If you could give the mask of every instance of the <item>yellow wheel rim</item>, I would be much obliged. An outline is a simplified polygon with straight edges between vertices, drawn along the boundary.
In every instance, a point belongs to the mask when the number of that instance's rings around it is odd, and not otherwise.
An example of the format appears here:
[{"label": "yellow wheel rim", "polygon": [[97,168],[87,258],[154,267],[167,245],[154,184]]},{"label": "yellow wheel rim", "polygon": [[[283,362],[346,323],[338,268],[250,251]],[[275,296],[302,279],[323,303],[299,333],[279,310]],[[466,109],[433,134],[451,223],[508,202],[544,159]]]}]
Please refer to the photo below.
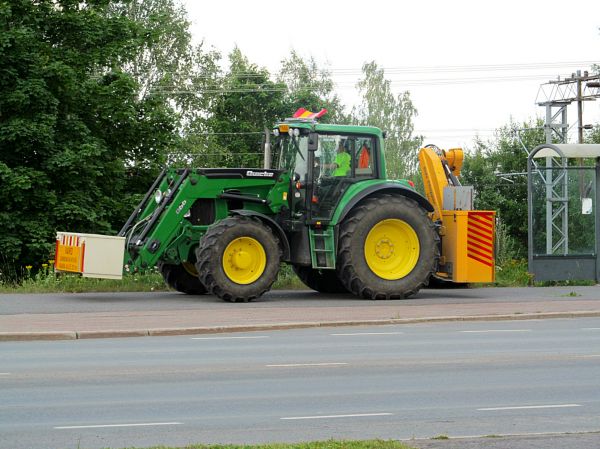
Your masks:
[{"label": "yellow wheel rim", "polygon": [[263,273],[265,269],[267,260],[265,251],[260,242],[253,238],[249,237],[240,237],[230,242],[223,254],[222,264],[226,276],[233,282],[240,284],[249,284],[255,282]]},{"label": "yellow wheel rim", "polygon": [[388,280],[398,280],[408,275],[416,267],[420,252],[418,236],[412,227],[403,220],[395,219],[386,219],[376,224],[371,230],[367,236],[364,247],[364,253],[367,264],[374,274],[381,278]]},{"label": "yellow wheel rim", "polygon": [[194,265],[195,264],[193,264],[189,262],[183,262],[182,265],[185,271],[189,274],[194,277],[198,277],[198,273]]}]

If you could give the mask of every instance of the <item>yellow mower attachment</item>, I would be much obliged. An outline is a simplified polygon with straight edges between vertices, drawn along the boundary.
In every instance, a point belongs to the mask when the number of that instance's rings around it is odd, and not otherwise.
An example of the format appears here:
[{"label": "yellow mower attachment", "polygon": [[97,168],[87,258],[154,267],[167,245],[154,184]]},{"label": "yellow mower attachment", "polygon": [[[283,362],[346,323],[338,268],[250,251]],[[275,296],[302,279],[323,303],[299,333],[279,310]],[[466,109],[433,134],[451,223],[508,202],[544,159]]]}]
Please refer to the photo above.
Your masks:
[{"label": "yellow mower attachment", "polygon": [[469,186],[462,186],[458,180],[463,162],[463,151],[459,147],[446,152],[433,146],[422,148],[419,154],[419,162],[427,198],[435,209],[431,216],[432,220],[440,222],[440,233],[442,246],[439,271],[436,276],[458,283],[495,282],[495,211],[481,211],[473,210],[473,188]]}]

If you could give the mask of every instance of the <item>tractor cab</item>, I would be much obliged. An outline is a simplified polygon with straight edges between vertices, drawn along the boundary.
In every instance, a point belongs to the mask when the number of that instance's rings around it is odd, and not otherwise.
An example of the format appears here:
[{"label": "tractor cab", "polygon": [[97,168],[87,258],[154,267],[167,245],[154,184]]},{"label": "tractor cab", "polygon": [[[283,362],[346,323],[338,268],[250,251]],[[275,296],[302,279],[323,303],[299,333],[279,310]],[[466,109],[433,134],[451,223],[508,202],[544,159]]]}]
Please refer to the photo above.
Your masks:
[{"label": "tractor cab", "polygon": [[275,142],[275,152],[277,159],[277,168],[289,173],[292,181],[290,208],[292,217],[298,219],[304,218],[309,222],[318,222],[326,223],[331,219],[343,195],[352,185],[365,180],[381,178],[378,158],[381,134],[377,128],[353,126],[329,125],[321,125],[311,120],[299,119],[289,119],[274,128]]}]

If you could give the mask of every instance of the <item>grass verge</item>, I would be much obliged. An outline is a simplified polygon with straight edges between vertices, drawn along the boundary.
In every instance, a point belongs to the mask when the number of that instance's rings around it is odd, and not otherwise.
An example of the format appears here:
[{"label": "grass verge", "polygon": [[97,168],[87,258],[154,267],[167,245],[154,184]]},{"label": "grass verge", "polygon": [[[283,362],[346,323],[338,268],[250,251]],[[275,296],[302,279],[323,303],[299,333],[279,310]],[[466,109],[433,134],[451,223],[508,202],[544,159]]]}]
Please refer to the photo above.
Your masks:
[{"label": "grass verge", "polygon": [[588,286],[595,285],[596,281],[590,280],[558,281],[546,281],[542,282],[534,281],[532,274],[528,272],[528,262],[524,259],[514,259],[506,262],[496,267],[496,282],[489,286],[504,287],[519,287],[532,286],[541,287],[564,286]]},{"label": "grass verge", "polygon": [[[158,272],[151,272],[144,274],[125,274],[122,280],[115,280],[84,278],[80,276],[61,273],[54,273],[51,266],[46,265],[34,275],[27,273],[21,283],[5,282],[0,281],[0,293],[21,293],[25,294],[38,293],[73,293],[96,292],[137,292],[168,291],[169,289]],[[572,281],[534,282],[531,274],[527,270],[527,260],[510,260],[496,267],[496,282],[485,286],[492,287],[515,287],[536,286],[540,287],[559,286],[576,286],[595,285],[595,281]],[[283,263],[277,279],[272,289],[307,289],[295,274],[290,266]],[[578,296],[574,292],[571,296]]]},{"label": "grass verge", "polygon": [[[125,274],[121,280],[85,278],[75,274],[55,273],[51,266],[44,266],[34,275],[26,274],[24,278],[20,283],[8,282],[0,282],[0,293],[20,293],[24,294],[43,293],[74,293],[97,292],[137,292],[170,291],[160,273],[154,271],[142,274]],[[276,281],[272,289],[302,289],[306,288],[295,274],[289,265],[283,264]]]},{"label": "grass verge", "polygon": [[327,440],[329,441],[321,441],[301,443],[276,443],[261,445],[191,445],[184,448],[176,448],[165,446],[158,446],[144,449],[412,449],[411,447],[397,441],[389,440],[375,440],[353,441]]}]

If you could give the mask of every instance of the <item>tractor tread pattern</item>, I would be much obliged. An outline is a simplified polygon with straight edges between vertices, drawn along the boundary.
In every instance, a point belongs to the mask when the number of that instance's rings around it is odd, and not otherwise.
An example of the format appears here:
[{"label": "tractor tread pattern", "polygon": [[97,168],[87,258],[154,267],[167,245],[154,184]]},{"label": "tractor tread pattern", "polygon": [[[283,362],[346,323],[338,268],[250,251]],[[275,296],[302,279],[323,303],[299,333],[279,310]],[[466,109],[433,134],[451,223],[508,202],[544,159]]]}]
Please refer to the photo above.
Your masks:
[{"label": "tractor tread pattern", "polygon": [[[196,256],[197,260],[196,265],[200,279],[209,292],[228,302],[248,302],[262,295],[269,290],[277,278],[276,273],[268,283],[264,285],[259,289],[246,289],[250,292],[244,293],[236,292],[217,281],[214,274],[215,264],[220,264],[222,259],[222,255],[215,255],[213,250],[224,234],[227,231],[235,227],[241,227],[258,224],[269,232],[271,238],[277,246],[279,259],[280,261],[282,254],[281,247],[278,239],[269,226],[265,226],[260,220],[254,217],[242,216],[233,216],[221,220],[209,228],[205,235],[201,238],[200,243],[196,251]],[[279,268],[279,261],[276,266]]]},{"label": "tractor tread pattern", "polygon": [[[428,216],[427,212],[414,201],[402,196],[385,194],[378,196],[372,197],[360,203],[351,214],[342,224],[340,228],[340,235],[338,249],[338,277],[347,289],[357,296],[367,299],[377,300],[382,299],[405,299],[415,294],[428,283],[429,279],[437,270],[440,254],[440,238],[433,222]],[[350,248],[351,243],[355,237],[356,230],[362,220],[379,208],[389,205],[394,202],[398,208],[411,208],[418,211],[427,227],[426,232],[430,232],[434,242],[431,252],[432,259],[427,272],[414,282],[402,290],[390,292],[379,289],[361,279],[352,260],[352,256]],[[419,268],[418,265],[413,271]]]},{"label": "tractor tread pattern", "polygon": [[180,265],[174,265],[163,262],[159,262],[157,266],[166,284],[171,288],[179,292],[191,295],[203,295],[207,293],[207,289],[206,288],[199,278],[195,278],[190,274]]},{"label": "tractor tread pattern", "polygon": [[329,294],[348,293],[348,290],[340,281],[335,270],[324,270],[314,269],[309,266],[292,266],[294,272],[305,285],[311,289],[321,293]]}]

